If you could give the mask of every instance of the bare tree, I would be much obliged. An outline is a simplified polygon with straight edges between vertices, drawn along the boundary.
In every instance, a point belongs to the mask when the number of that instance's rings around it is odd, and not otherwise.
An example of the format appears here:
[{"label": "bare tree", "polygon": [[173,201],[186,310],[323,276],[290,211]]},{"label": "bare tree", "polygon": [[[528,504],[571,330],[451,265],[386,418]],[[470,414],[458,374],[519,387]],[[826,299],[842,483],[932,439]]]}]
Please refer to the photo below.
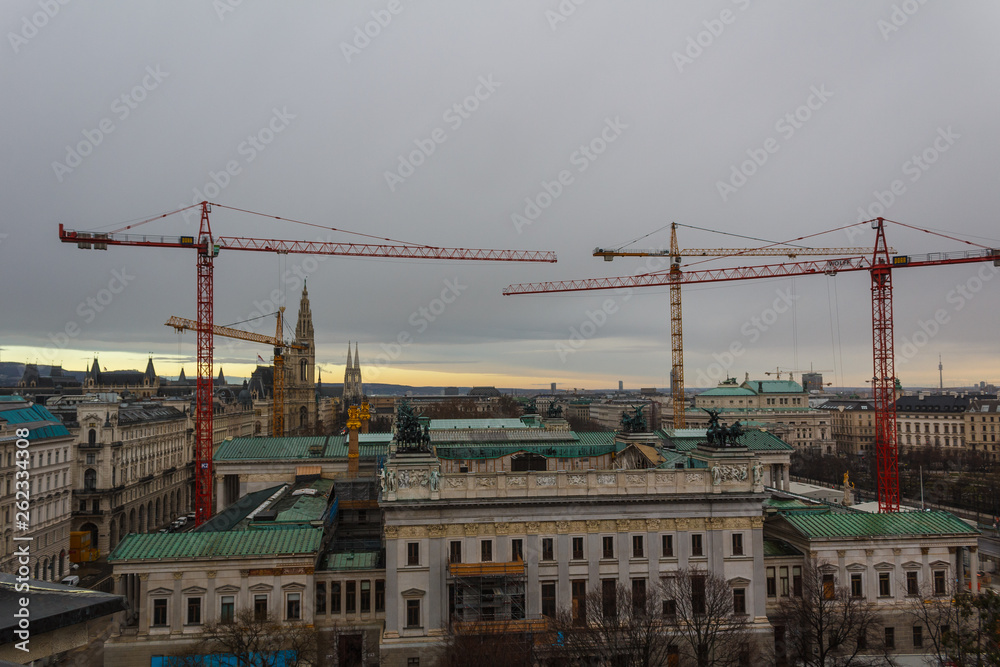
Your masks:
[{"label": "bare tree", "polygon": [[271,615],[264,617],[256,615],[252,609],[243,609],[236,613],[233,620],[225,622],[212,622],[205,624],[201,641],[197,647],[170,660],[169,664],[176,667],[186,667],[194,656],[217,654],[232,656],[237,667],[312,667],[319,664],[319,656],[323,654],[319,632],[300,623],[281,623]]},{"label": "bare tree", "polygon": [[574,664],[597,662],[615,667],[652,667],[668,664],[673,645],[669,627],[661,618],[659,592],[655,589],[647,592],[644,584],[630,589],[615,581],[608,580],[601,588],[587,592],[583,610],[579,610],[575,619],[569,615],[560,616],[554,623],[555,631],[548,657]]},{"label": "bare tree", "polygon": [[[945,641],[946,637],[961,637],[972,632],[972,622],[961,614],[958,606],[952,603],[956,593],[954,586],[938,595],[934,594],[933,587],[925,584],[918,589],[918,593],[909,599],[904,608],[904,614],[913,624],[921,628],[921,643],[925,643],[929,654],[933,652],[930,659],[934,665],[946,663],[949,658],[948,642]],[[958,642],[956,648],[960,648],[962,642]]]},{"label": "bare tree", "polygon": [[775,626],[784,627],[786,656],[776,656],[775,661],[811,667],[877,665],[892,665],[875,605],[859,596],[852,596],[846,588],[836,586],[831,574],[824,574],[822,568],[807,562],[803,570],[801,595],[794,595],[784,598],[773,622]]},{"label": "bare tree", "polygon": [[734,603],[738,595],[727,580],[710,572],[695,570],[678,570],[675,575],[665,579],[660,593],[663,618],[667,632],[672,636],[680,654],[699,667],[749,665],[753,663],[753,636],[745,609],[736,609]]}]

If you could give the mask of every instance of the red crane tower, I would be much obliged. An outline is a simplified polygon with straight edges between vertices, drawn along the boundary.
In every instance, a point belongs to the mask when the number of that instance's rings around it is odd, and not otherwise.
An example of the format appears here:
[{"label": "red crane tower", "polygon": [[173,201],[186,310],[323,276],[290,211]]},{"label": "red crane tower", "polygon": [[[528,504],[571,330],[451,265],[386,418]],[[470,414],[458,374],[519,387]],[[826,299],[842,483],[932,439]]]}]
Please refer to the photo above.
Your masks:
[{"label": "red crane tower", "polygon": [[[246,213],[263,214],[206,202],[197,205],[202,210],[198,236],[153,236],[120,233],[151,221],[184,211],[189,207],[144,220],[109,233],[85,232],[64,229],[64,225],[59,224],[59,237],[62,242],[77,244],[78,248],[106,250],[109,245],[160,248],[182,248],[197,251],[197,370],[195,427],[195,524],[200,525],[212,516],[212,501],[213,407],[212,403],[213,367],[213,261],[222,249],[267,252],[282,254],[315,254],[366,257],[499,261],[556,262],[555,252],[537,251],[449,248],[398,242],[356,232],[350,233],[392,243],[373,243],[359,244],[332,242],[316,242],[225,236],[213,237],[209,217],[212,205]],[[301,222],[275,216],[266,216],[274,219]],[[331,231],[346,231],[330,227],[323,227]]]},{"label": "red crane tower", "polygon": [[[674,270],[629,276],[510,285],[504,291],[505,295],[612,289],[742,280],[820,274],[832,276],[840,272],[867,270],[871,276],[873,343],[873,394],[876,412],[877,493],[880,513],[899,511],[898,453],[896,431],[895,397],[896,381],[894,370],[892,302],[892,269],[992,261],[1000,267],[1000,250],[981,246],[979,250],[932,253],[928,255],[890,255],[885,239],[884,222],[891,222],[878,217],[870,222],[877,234],[872,257],[848,257],[835,259],[682,272]],[[921,229],[925,232],[956,240],[952,237]],[[967,245],[979,245],[964,241]]]}]

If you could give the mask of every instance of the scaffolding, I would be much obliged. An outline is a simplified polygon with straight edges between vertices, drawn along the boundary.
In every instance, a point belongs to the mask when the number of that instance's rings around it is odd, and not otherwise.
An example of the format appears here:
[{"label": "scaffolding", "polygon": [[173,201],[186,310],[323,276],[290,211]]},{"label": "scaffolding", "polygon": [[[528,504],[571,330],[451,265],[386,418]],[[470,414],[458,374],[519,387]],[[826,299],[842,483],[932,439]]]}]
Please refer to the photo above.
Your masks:
[{"label": "scaffolding", "polygon": [[523,561],[460,564],[449,563],[450,584],[449,588],[451,623],[465,626],[483,623],[524,621],[526,617],[526,584],[525,567]]}]

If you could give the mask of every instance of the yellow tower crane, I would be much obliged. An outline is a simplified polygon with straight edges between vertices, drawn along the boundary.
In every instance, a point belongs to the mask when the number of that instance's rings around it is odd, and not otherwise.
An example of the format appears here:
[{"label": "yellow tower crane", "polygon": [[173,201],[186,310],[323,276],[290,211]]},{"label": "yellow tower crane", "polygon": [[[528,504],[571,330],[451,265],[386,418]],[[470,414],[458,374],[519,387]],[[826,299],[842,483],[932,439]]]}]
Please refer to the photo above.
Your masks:
[{"label": "yellow tower crane", "polygon": [[673,400],[673,428],[686,428],[685,412],[686,402],[684,390],[682,310],[681,289],[681,257],[775,256],[795,257],[799,255],[847,256],[864,255],[870,252],[869,248],[848,247],[826,248],[792,247],[775,245],[759,248],[700,248],[679,250],[676,232],[677,223],[671,223],[670,250],[659,249],[643,250],[610,250],[599,248],[595,249],[593,255],[610,262],[616,257],[670,256],[670,265],[671,347],[671,393]]},{"label": "yellow tower crane", "polygon": [[[277,323],[275,336],[269,336],[222,326],[212,325],[211,330],[214,335],[238,339],[246,341],[273,345],[274,355],[272,429],[272,434],[275,438],[284,436],[284,406],[285,400],[284,349],[308,349],[305,345],[285,342],[282,337],[283,329],[283,315],[284,307],[280,307],[277,314]],[[179,332],[186,330],[198,331],[199,326],[198,321],[172,316],[164,325],[171,326]]]}]

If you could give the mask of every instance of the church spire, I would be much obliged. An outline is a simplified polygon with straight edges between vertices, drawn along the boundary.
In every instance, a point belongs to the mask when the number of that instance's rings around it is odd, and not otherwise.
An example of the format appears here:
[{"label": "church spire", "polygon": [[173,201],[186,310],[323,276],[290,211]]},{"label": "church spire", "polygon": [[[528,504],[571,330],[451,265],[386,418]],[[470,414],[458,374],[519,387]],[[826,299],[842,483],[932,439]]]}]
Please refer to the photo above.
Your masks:
[{"label": "church spire", "polygon": [[296,339],[300,341],[312,341],[314,337],[314,331],[310,305],[307,288],[304,284],[301,296],[296,327]]},{"label": "church spire", "polygon": [[358,345],[356,340],[355,345],[354,368],[357,372],[360,378],[360,367],[358,353]]}]

